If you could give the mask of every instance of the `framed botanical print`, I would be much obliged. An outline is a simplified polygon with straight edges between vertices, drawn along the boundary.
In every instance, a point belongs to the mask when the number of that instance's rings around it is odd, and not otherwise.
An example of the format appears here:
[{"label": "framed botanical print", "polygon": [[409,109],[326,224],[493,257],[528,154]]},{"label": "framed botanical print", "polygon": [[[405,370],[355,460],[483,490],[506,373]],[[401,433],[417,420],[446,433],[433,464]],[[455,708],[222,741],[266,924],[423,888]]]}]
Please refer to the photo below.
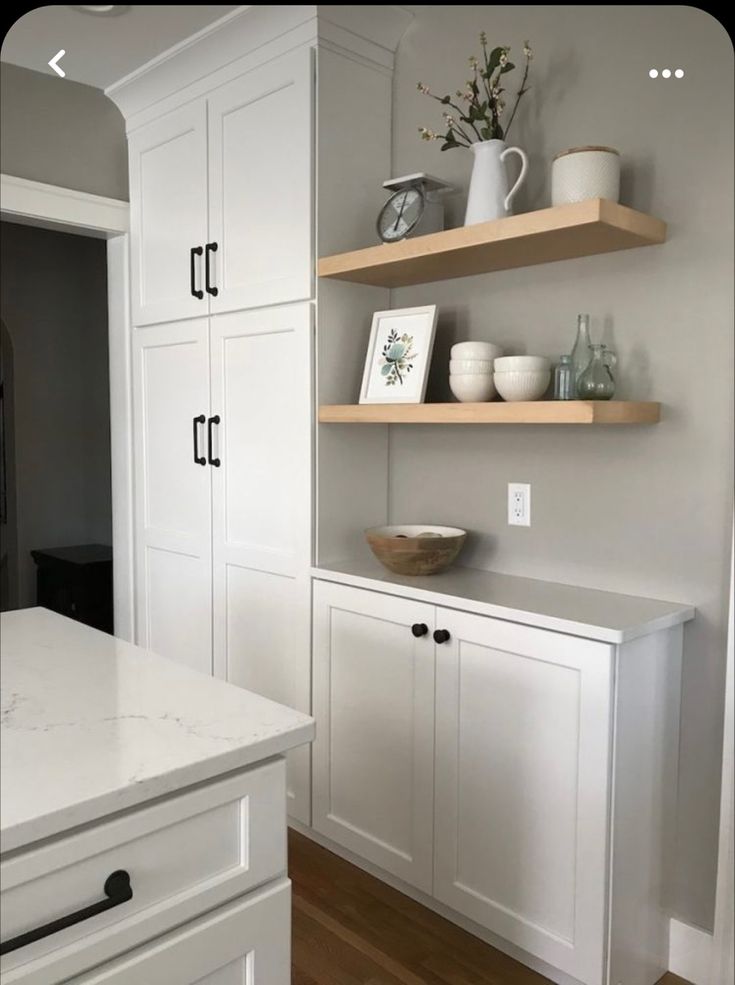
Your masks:
[{"label": "framed botanical print", "polygon": [[374,312],[360,395],[359,403],[423,403],[435,334],[437,315],[437,305]]}]

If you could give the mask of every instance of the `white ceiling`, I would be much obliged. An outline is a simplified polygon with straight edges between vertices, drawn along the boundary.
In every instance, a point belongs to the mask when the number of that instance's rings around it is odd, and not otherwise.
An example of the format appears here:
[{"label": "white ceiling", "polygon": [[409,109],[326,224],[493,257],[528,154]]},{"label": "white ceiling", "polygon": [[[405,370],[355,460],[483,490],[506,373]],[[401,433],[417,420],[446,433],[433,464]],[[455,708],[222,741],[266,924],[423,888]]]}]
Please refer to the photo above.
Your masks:
[{"label": "white ceiling", "polygon": [[235,6],[213,5],[139,5],[117,6],[113,15],[102,16],[85,13],[77,7],[61,5],[48,5],[33,9],[20,18],[10,29],[3,42],[0,57],[4,61],[49,74],[54,74],[47,63],[62,47],[66,52],[60,64],[69,79],[102,89],[120,79],[164,51],[233,10]]}]

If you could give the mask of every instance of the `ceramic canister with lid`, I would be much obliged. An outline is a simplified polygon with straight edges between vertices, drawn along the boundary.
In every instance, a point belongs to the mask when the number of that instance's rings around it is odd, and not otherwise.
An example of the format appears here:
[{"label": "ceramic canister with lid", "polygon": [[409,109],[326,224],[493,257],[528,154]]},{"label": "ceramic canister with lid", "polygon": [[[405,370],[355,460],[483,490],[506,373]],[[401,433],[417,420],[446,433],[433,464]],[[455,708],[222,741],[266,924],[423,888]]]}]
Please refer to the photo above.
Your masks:
[{"label": "ceramic canister with lid", "polygon": [[620,194],[620,153],[611,147],[589,146],[569,149],[555,156],[552,164],[551,187],[551,199],[554,206],[596,198],[602,198],[617,202]]}]

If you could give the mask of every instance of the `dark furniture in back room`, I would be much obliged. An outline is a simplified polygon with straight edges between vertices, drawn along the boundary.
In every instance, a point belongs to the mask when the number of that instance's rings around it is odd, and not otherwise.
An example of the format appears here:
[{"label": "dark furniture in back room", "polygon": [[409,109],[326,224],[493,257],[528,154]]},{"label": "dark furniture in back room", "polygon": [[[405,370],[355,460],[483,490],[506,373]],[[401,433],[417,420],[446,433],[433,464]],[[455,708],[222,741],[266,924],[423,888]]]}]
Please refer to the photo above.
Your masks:
[{"label": "dark furniture in back room", "polygon": [[30,551],[37,566],[37,604],[83,623],[112,634],[113,628],[112,550],[109,545],[90,544],[83,545]]}]

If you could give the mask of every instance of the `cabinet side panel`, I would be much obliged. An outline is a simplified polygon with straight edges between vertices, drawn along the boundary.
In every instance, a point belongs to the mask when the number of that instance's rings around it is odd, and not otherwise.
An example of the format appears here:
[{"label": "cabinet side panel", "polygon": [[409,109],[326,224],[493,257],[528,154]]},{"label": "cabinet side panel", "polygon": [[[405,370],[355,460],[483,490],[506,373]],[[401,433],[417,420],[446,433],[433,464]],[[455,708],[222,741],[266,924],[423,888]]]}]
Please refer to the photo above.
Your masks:
[{"label": "cabinet side panel", "polygon": [[[391,115],[392,81],[391,76],[330,50],[319,48],[317,59],[317,255],[322,256],[376,243],[375,220],[385,196],[381,185],[391,174]],[[358,428],[320,424],[318,431],[317,530],[317,563],[356,555],[365,549],[361,530],[387,521],[388,427],[376,426]],[[319,403],[355,403],[358,397],[373,312],[389,308],[389,292],[384,289],[321,280],[317,284],[317,394]]]},{"label": "cabinet side panel", "polygon": [[628,642],[618,648],[615,723],[614,796],[612,830],[609,985],[654,985],[668,968],[668,948],[667,877],[673,849],[677,775],[681,674],[682,630],[680,626]]}]

